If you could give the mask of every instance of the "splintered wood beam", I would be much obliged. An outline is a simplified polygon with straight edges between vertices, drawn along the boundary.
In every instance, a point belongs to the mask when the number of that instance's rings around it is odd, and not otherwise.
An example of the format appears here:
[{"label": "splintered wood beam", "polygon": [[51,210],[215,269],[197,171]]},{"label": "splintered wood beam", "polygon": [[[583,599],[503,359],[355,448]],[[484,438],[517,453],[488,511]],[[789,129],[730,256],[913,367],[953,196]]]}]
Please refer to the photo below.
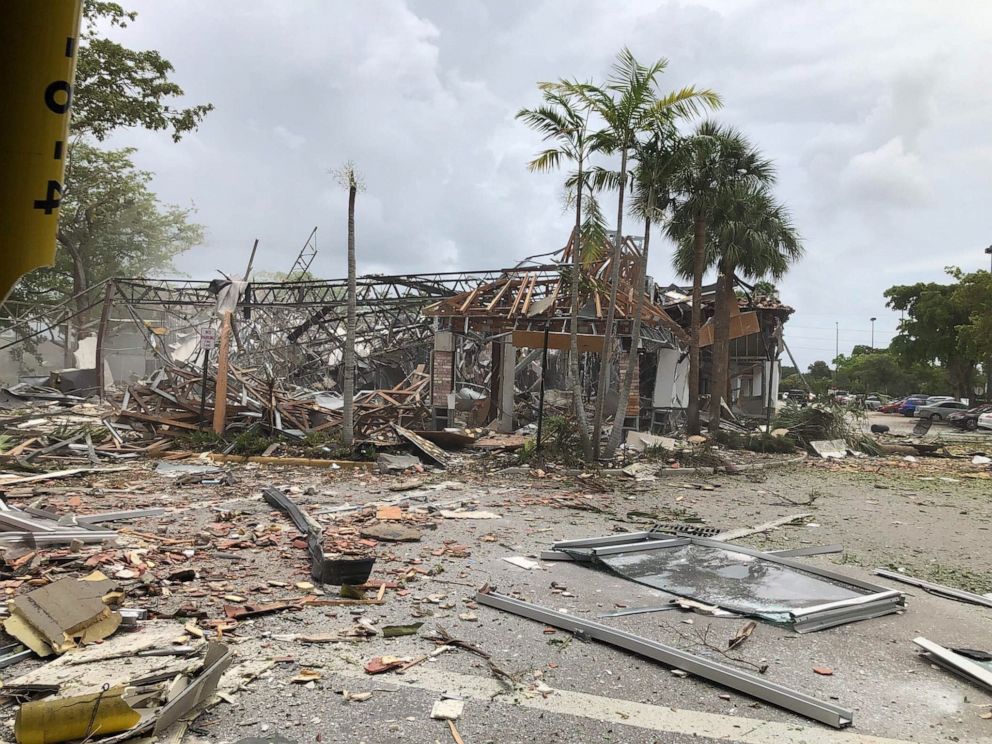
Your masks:
[{"label": "splintered wood beam", "polygon": [[507,279],[504,283],[491,302],[486,307],[487,312],[491,312],[493,309],[499,302],[512,285],[514,280]]},{"label": "splintered wood beam", "polygon": [[529,309],[531,302],[537,279],[536,273],[531,279],[521,311],[522,315],[526,315]]},{"label": "splintered wood beam", "polygon": [[522,280],[518,291],[511,307],[508,313],[508,317],[512,317],[515,313],[518,306],[521,301],[529,280],[529,274],[525,274]]},{"label": "splintered wood beam", "polygon": [[482,289],[484,285],[480,285],[470,292],[459,308],[459,313],[464,313],[471,305]]},{"label": "splintered wood beam", "polygon": [[224,312],[220,335],[220,341],[214,403],[213,429],[215,433],[219,435],[223,433],[225,426],[227,399],[228,373],[231,326],[231,311]]}]

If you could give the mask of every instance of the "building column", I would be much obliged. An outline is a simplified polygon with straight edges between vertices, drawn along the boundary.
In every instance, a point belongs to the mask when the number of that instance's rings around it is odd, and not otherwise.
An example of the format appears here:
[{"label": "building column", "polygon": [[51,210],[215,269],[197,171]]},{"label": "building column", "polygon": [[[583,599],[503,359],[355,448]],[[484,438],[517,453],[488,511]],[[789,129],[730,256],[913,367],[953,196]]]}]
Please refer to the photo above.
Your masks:
[{"label": "building column", "polygon": [[432,425],[435,430],[452,425],[453,402],[451,398],[454,391],[454,334],[450,331],[439,331],[435,333],[431,375],[431,405]]},{"label": "building column", "polygon": [[[632,371],[633,376],[631,380],[630,393],[625,403],[624,428],[637,430],[639,426],[640,405],[639,386],[639,366],[640,354],[634,354],[634,367]],[[619,361],[619,379],[621,389],[627,370],[628,350],[622,350]],[[618,399],[618,406],[622,404]]]},{"label": "building column", "polygon": [[498,396],[495,402],[497,407],[495,420],[497,431],[501,433],[511,433],[513,429],[513,421],[515,386],[516,349],[512,342],[512,337],[508,335],[500,340],[500,360]]}]

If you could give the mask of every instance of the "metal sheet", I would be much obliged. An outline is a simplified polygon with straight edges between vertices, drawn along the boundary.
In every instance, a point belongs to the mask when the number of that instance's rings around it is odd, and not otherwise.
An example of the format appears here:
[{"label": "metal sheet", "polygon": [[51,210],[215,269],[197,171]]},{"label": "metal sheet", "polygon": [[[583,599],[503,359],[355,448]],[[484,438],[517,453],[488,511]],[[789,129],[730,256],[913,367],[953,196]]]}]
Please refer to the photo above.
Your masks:
[{"label": "metal sheet", "polygon": [[655,641],[493,592],[479,592],[475,598],[478,603],[499,609],[594,639],[643,656],[834,727],[843,728],[853,723],[853,713],[830,702],[821,700],[727,665]]}]

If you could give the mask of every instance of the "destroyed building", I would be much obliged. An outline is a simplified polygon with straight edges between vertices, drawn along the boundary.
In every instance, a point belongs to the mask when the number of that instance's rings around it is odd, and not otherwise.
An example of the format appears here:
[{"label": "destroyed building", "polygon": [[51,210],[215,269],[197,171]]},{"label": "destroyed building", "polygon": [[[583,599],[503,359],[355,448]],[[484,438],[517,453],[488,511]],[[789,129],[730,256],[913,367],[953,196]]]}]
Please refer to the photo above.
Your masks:
[{"label": "destroyed building", "polygon": [[[110,391],[128,425],[198,430],[215,409],[215,394],[225,399],[227,423],[236,431],[260,423],[270,431],[297,434],[334,428],[340,417],[347,288],[346,280],[269,281],[141,279],[109,279],[57,307],[22,308],[4,324],[0,354],[7,355],[7,377],[11,377],[12,358],[44,362],[22,380],[83,397]],[[572,410],[566,362],[570,339],[570,282],[572,239],[542,264],[529,259],[509,269],[358,278],[356,346],[359,438],[374,439],[394,423],[416,429],[439,429],[453,425],[488,426],[507,433],[537,418],[538,390],[544,384],[547,410]],[[687,401],[689,298],[686,287],[658,287],[650,277],[641,306],[641,329],[636,372],[626,406],[625,428],[671,432],[682,425]],[[731,409],[744,415],[762,415],[777,397],[783,325],[793,310],[775,300],[742,296],[731,320]],[[580,282],[578,343],[583,395],[587,403],[594,399],[609,302],[612,246],[604,245],[597,259],[585,264]],[[629,353],[632,323],[638,304],[634,287],[641,256],[638,238],[622,240],[613,357],[606,411],[612,417]],[[223,306],[232,312],[225,384],[215,393],[220,354],[212,349]],[[710,320],[701,328],[701,393],[710,393],[708,348],[714,339]],[[80,337],[73,366],[54,365],[52,350],[65,346],[66,335]],[[703,291],[704,321],[713,315],[714,286]]]}]

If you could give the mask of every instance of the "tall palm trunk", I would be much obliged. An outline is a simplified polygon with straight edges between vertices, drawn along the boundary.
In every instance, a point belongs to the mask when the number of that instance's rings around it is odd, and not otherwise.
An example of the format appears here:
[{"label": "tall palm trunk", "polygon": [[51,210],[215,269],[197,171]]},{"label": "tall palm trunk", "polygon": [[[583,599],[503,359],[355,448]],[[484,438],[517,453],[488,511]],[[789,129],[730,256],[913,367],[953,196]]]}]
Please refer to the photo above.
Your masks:
[{"label": "tall palm trunk", "polygon": [[354,220],[357,185],[353,178],[349,186],[348,221],[348,272],[346,338],[343,358],[344,364],[343,397],[343,416],[342,439],[345,446],[352,446],[354,441],[354,408],[356,315],[357,315],[356,296],[355,218]]},{"label": "tall palm trunk", "polygon": [[729,265],[726,272],[727,281],[724,288],[725,305],[727,314],[727,319],[728,339],[726,349],[726,357],[725,376],[722,389],[726,391],[726,400],[729,407],[732,403],[732,393],[731,382],[732,372],[730,362],[730,349],[729,328],[733,310],[737,303],[737,297],[735,291],[735,275],[737,266]]},{"label": "tall palm trunk", "polygon": [[687,433],[691,435],[699,434],[700,429],[699,406],[700,358],[699,335],[701,319],[701,289],[705,255],[705,218],[697,215],[694,220],[693,255],[693,280],[690,325],[689,376],[688,382]]},{"label": "tall palm trunk", "polygon": [[715,294],[714,325],[714,339],[712,349],[711,392],[709,426],[710,434],[719,431],[722,411],[720,402],[727,394],[727,378],[729,362],[729,343],[730,307],[727,295],[727,287],[733,284],[724,261],[719,264],[719,272]]},{"label": "tall palm trunk", "polygon": [[578,344],[578,328],[580,273],[582,264],[581,252],[582,195],[583,164],[579,159],[578,166],[578,175],[575,224],[573,239],[572,268],[570,295],[570,337],[569,380],[572,391],[574,410],[584,461],[589,462],[593,459],[593,452],[589,434],[589,425],[584,404],[580,372]]},{"label": "tall palm trunk", "polygon": [[647,273],[651,220],[654,209],[655,196],[654,189],[650,188],[648,193],[647,208],[644,230],[643,251],[634,285],[634,290],[637,297],[631,331],[631,341],[624,378],[622,382],[617,408],[606,454],[611,457],[620,443],[627,404],[635,375],[639,374],[637,360],[641,329],[641,319],[647,287]]},{"label": "tall palm trunk", "polygon": [[595,457],[599,458],[602,428],[606,399],[609,387],[611,367],[611,350],[620,272],[622,236],[622,226],[627,167],[628,149],[625,141],[622,148],[618,193],[618,211],[610,280],[610,297],[603,339],[603,346],[597,390],[596,406],[593,427],[593,452]]}]

